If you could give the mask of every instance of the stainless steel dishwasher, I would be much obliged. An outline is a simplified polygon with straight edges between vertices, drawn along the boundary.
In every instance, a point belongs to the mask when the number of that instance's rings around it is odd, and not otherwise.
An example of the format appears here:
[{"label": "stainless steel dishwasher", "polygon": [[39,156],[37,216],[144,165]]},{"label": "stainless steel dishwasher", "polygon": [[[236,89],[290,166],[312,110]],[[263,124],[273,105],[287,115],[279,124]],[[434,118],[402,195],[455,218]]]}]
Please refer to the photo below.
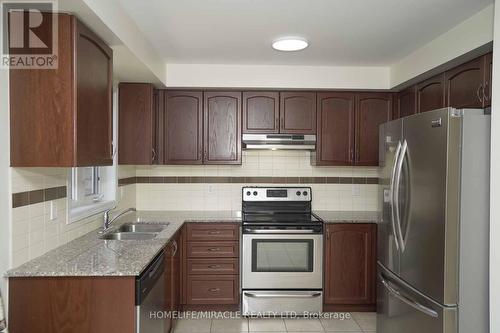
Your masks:
[{"label": "stainless steel dishwasher", "polygon": [[136,333],[164,333],[165,325],[165,277],[164,252],[162,251],[136,280]]}]

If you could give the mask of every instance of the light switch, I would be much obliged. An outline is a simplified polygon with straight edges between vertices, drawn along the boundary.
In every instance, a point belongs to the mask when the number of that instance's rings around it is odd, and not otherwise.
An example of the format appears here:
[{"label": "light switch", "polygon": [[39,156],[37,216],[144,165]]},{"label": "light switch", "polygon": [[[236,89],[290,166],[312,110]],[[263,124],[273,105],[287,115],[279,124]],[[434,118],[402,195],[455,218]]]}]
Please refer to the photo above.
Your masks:
[{"label": "light switch", "polygon": [[352,196],[360,196],[361,192],[361,188],[359,184],[353,184],[352,187]]}]

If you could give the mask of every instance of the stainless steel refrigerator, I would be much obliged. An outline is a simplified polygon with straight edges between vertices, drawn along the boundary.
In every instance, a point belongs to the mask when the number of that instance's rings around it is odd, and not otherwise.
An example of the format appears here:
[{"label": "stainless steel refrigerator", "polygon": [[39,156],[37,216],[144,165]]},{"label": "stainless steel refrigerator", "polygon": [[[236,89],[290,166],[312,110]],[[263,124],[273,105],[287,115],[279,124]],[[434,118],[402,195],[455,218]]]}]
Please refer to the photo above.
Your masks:
[{"label": "stainless steel refrigerator", "polygon": [[385,123],[380,128],[380,153],[381,179],[380,194],[382,217],[378,230],[377,299],[377,333],[455,333],[488,332],[489,190],[490,117],[481,109],[461,109],[444,108]]}]

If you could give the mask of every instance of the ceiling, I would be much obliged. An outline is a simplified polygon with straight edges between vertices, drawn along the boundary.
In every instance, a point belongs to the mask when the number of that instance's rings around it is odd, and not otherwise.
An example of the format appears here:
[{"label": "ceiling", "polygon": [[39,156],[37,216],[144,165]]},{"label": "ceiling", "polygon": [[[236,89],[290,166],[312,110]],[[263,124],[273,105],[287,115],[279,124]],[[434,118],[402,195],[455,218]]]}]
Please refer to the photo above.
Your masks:
[{"label": "ceiling", "polygon": [[[208,0],[119,0],[126,11],[144,34],[168,63],[262,64],[365,66],[386,66],[394,63],[492,3],[492,0]],[[310,46],[302,51],[290,53],[277,52],[270,47],[274,39],[289,35],[303,36],[309,40]]]}]

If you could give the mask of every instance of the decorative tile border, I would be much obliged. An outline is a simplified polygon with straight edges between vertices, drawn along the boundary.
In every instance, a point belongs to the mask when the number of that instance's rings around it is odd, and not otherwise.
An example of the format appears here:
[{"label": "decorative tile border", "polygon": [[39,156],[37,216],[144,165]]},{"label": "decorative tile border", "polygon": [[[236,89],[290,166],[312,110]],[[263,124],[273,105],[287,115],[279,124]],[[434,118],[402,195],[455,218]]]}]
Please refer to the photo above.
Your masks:
[{"label": "decorative tile border", "polygon": [[16,208],[19,207],[38,203],[48,201],[59,199],[67,196],[67,186],[62,186],[58,187],[55,187],[24,192],[12,193],[12,208]]},{"label": "decorative tile border", "polygon": [[132,177],[120,179],[117,185],[122,186],[132,184],[159,183],[234,183],[257,184],[261,183],[270,184],[379,184],[379,179],[375,177],[228,177],[208,176],[202,177],[198,176],[190,177],[182,177],[168,176],[164,177],[160,176],[153,176],[149,177]]}]

